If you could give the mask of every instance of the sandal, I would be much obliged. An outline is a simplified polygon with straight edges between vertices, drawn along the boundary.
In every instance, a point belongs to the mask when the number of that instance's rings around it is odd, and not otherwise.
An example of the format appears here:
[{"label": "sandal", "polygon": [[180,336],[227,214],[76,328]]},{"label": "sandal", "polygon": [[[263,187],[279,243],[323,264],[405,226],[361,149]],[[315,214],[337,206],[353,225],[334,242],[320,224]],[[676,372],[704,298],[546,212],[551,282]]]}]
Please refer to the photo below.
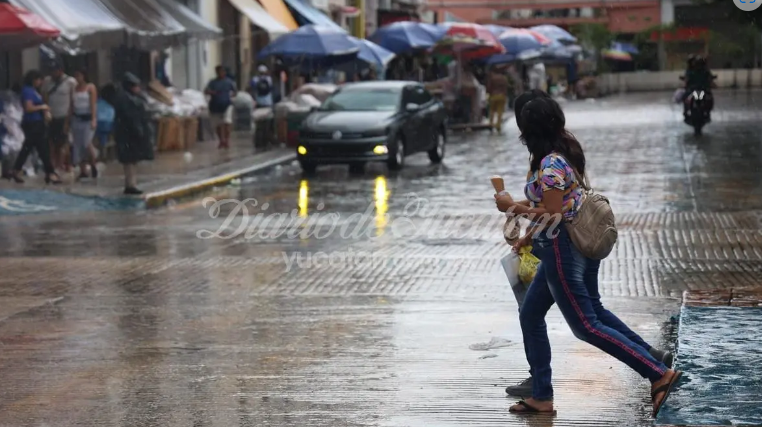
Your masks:
[{"label": "sandal", "polygon": [[[653,418],[656,418],[660,409],[666,401],[674,386],[682,375],[682,371],[676,371],[668,383],[660,386],[651,392],[652,403],[653,402],[655,406],[652,415]],[[656,397],[659,393],[665,393],[657,404]]]},{"label": "sandal", "polygon": [[525,401],[521,399],[516,405],[512,406],[509,410],[509,412],[514,413],[542,413],[547,414],[556,415],[557,411],[556,410],[548,411],[542,411],[532,406]]}]

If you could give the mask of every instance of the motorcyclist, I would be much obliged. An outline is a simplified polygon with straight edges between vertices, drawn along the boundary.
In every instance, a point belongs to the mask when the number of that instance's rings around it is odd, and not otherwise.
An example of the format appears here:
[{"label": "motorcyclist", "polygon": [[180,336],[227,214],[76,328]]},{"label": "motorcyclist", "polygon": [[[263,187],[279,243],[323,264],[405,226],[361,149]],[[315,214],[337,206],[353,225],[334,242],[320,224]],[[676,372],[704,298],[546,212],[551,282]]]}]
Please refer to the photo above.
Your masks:
[{"label": "motorcyclist", "polygon": [[704,91],[708,109],[706,114],[710,113],[713,107],[713,98],[711,92],[712,85],[714,77],[709,69],[706,59],[700,56],[696,56],[689,60],[689,68],[686,72],[685,81],[685,93],[683,98],[684,102],[684,116],[688,116],[689,104],[686,102],[694,91]]}]

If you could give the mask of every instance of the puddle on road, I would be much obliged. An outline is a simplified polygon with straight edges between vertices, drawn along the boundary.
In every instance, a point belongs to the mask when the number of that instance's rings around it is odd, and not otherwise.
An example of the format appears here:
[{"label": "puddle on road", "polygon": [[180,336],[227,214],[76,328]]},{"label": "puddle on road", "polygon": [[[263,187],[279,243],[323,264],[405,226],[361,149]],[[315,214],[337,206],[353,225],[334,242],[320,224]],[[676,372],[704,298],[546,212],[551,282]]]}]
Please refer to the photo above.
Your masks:
[{"label": "puddle on road", "polygon": [[139,209],[145,207],[144,200],[137,198],[129,198],[125,197],[117,198],[92,197],[68,194],[56,191],[36,190],[5,190],[0,190],[0,215],[17,215],[40,214],[55,212],[109,211],[122,211]]},{"label": "puddle on road", "polygon": [[489,342],[485,343],[479,343],[470,345],[469,349],[476,351],[485,351],[507,347],[514,345],[510,340],[503,338],[497,337],[493,337]]}]

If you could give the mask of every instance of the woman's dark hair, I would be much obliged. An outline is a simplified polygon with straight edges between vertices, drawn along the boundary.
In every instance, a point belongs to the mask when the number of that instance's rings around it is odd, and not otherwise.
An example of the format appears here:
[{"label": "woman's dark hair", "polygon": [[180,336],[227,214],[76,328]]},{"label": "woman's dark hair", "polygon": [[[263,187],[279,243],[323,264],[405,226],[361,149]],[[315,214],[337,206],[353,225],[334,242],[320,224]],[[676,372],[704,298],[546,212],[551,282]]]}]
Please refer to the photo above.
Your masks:
[{"label": "woman's dark hair", "polygon": [[36,70],[32,70],[28,72],[27,72],[24,77],[24,85],[27,86],[34,86],[34,82],[39,79],[43,78],[42,74],[38,71]]},{"label": "woman's dark hair", "polygon": [[534,89],[535,90],[528,91],[518,96],[514,102],[514,109],[516,118],[516,122],[520,130],[521,128],[521,121],[520,123],[521,112],[524,106],[529,102],[535,99],[540,98],[551,98],[548,94],[542,90]]},{"label": "woman's dark hair", "polygon": [[112,82],[102,87],[99,91],[100,96],[103,100],[112,105],[114,104],[117,92],[116,86]]},{"label": "woman's dark hair", "polygon": [[585,157],[582,147],[575,137],[565,127],[565,116],[559,104],[551,98],[544,98],[540,97],[528,102],[521,111],[521,134],[520,138],[527,147],[530,153],[530,170],[533,172],[538,170],[541,162],[544,157],[554,152],[562,155],[580,174],[580,180],[585,174]]},{"label": "woman's dark hair", "polygon": [[83,78],[86,83],[90,83],[88,76],[87,70],[83,69],[78,69],[73,73],[75,74],[77,73],[82,74]]}]

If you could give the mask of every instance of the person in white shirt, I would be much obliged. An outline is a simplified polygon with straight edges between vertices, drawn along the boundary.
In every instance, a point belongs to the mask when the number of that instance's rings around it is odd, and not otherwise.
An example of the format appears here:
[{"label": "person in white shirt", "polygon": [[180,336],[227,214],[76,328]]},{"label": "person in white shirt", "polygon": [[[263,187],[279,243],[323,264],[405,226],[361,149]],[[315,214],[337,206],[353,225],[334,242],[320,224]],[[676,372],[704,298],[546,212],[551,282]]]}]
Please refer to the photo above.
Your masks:
[{"label": "person in white shirt", "polygon": [[258,68],[258,75],[252,78],[250,84],[250,91],[256,102],[256,108],[267,108],[273,106],[273,80],[269,73],[268,68],[264,65],[260,65]]},{"label": "person in white shirt", "polygon": [[528,72],[529,78],[530,90],[538,90],[547,91],[547,83],[546,70],[544,65],[542,62],[538,62],[538,63],[531,67]]},{"label": "person in white shirt", "polygon": [[47,105],[49,105],[52,118],[49,127],[49,139],[51,147],[51,160],[54,168],[59,169],[68,170],[70,166],[67,161],[69,148],[68,149],[69,120],[72,95],[77,84],[75,79],[65,73],[62,65],[57,65],[51,76],[46,78],[43,84],[42,90],[42,94]]}]

